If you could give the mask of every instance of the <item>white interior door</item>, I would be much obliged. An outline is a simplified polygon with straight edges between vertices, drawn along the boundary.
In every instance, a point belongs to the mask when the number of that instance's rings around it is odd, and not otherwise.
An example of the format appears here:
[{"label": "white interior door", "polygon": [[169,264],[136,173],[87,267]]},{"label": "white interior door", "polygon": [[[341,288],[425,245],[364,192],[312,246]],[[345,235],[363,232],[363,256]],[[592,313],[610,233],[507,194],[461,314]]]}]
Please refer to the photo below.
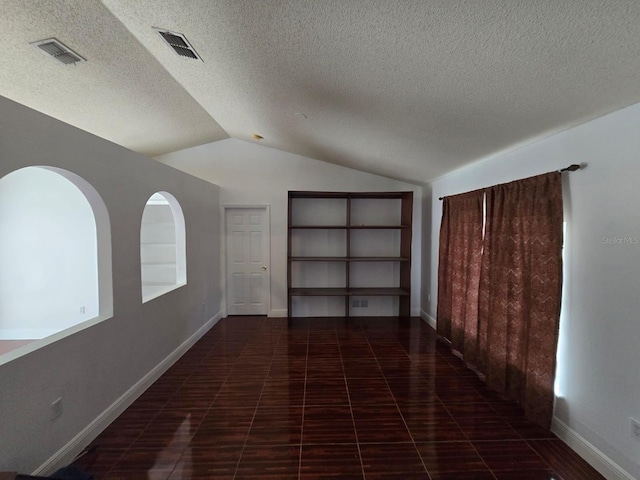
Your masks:
[{"label": "white interior door", "polygon": [[225,208],[226,214],[226,259],[227,313],[231,315],[266,315],[268,311],[269,280],[268,237],[269,233],[267,208]]}]

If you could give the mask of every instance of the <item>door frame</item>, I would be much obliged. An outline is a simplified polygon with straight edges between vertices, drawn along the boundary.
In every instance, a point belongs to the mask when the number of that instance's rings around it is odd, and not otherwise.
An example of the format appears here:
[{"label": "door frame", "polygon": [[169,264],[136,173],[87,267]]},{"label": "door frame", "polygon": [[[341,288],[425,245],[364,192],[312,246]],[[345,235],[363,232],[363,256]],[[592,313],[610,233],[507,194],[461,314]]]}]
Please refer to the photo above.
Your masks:
[{"label": "door frame", "polygon": [[228,317],[227,298],[229,291],[227,281],[227,239],[228,235],[227,228],[227,215],[229,210],[236,209],[259,209],[265,211],[266,231],[266,262],[268,275],[266,277],[266,297],[265,301],[267,309],[267,317],[271,317],[271,260],[270,239],[271,235],[270,204],[223,204],[221,215],[221,231],[223,232],[221,242],[221,259],[220,266],[221,276],[220,280],[223,287],[222,308],[223,318]]}]

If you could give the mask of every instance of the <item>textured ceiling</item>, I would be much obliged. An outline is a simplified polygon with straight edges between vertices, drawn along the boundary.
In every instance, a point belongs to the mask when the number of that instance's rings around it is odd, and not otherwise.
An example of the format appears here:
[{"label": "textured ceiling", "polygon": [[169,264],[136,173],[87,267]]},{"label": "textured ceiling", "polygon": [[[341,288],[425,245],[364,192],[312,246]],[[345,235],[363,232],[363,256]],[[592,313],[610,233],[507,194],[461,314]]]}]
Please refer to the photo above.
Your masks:
[{"label": "textured ceiling", "polygon": [[[1,50],[0,94],[136,150],[155,154],[230,136],[248,141],[254,132],[264,136],[263,145],[411,182],[424,183],[468,163],[567,128],[640,101],[640,0],[267,0],[239,0],[139,1],[123,0],[29,1],[1,0],[3,33],[12,46]],[[55,36],[89,60],[78,67],[60,66],[28,46],[29,41]],[[179,58],[151,27],[164,28],[185,34],[205,62]]]},{"label": "textured ceiling", "polygon": [[[0,95],[4,96],[39,111],[136,151],[152,156],[226,138],[227,134],[215,121],[110,12],[101,2],[92,0],[0,0],[0,24],[2,43],[0,51]],[[56,38],[88,61],[77,65],[63,65],[35,48],[29,43],[52,37]]]}]

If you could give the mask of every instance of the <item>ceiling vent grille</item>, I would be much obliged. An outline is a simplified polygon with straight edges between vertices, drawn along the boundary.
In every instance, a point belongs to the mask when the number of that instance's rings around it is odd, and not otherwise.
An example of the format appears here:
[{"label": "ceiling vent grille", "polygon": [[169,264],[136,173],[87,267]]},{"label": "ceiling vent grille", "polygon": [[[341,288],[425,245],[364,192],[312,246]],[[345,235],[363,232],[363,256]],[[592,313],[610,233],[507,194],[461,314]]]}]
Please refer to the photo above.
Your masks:
[{"label": "ceiling vent grille", "polygon": [[42,52],[52,57],[62,63],[68,65],[74,65],[78,63],[86,61],[86,60],[56,39],[53,38],[42,40],[30,43]]},{"label": "ceiling vent grille", "polygon": [[183,34],[169,31],[164,29],[154,28],[168,45],[180,56],[202,61],[202,59],[195,50]]}]

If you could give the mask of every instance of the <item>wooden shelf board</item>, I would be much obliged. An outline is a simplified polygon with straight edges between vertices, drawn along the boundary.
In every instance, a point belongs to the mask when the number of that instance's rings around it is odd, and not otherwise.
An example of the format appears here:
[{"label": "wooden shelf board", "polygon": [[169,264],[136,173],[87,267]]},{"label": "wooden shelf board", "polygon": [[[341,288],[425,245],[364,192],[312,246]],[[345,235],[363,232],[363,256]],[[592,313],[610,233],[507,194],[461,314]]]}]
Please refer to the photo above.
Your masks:
[{"label": "wooden shelf board", "polygon": [[394,257],[392,256],[384,257],[379,256],[369,257],[313,257],[295,256],[297,257],[289,257],[289,260],[293,262],[408,262],[410,258],[404,257]]},{"label": "wooden shelf board", "polygon": [[348,228],[353,229],[400,229],[409,228],[409,225],[352,225]]},{"label": "wooden shelf board", "polygon": [[291,229],[345,229],[349,228],[345,225],[292,225],[288,227]]},{"label": "wooden shelf board", "polygon": [[350,260],[346,257],[324,257],[290,257],[289,260],[293,262],[299,262],[303,261],[314,262],[345,262]]},{"label": "wooden shelf board", "polygon": [[366,287],[362,288],[291,288],[289,291],[289,295],[294,296],[409,296],[410,294],[406,290],[399,288],[387,288]]},{"label": "wooden shelf board", "polygon": [[288,293],[292,296],[348,296],[349,294],[347,288],[290,288]]},{"label": "wooden shelf board", "polygon": [[396,257],[390,256],[386,257],[378,256],[374,256],[372,257],[350,257],[348,261],[355,262],[386,262],[390,261],[407,262],[410,260],[406,257]]},{"label": "wooden shelf board", "polygon": [[288,229],[353,229],[357,229],[361,230],[368,229],[372,230],[379,229],[402,229],[409,228],[409,225],[353,225],[349,226],[345,225],[290,225]]},{"label": "wooden shelf board", "polygon": [[409,195],[412,192],[325,192],[303,191],[289,191],[289,198],[338,198],[369,199],[402,199]]},{"label": "wooden shelf board", "polygon": [[363,287],[359,288],[349,288],[349,296],[407,296],[411,294],[404,289],[398,288],[390,288]]},{"label": "wooden shelf board", "polygon": [[346,199],[349,194],[344,192],[323,192],[301,191],[289,191],[289,197],[292,198],[341,198]]},{"label": "wooden shelf board", "polygon": [[407,194],[404,192],[350,192],[349,194],[350,198],[357,199],[401,199]]}]

